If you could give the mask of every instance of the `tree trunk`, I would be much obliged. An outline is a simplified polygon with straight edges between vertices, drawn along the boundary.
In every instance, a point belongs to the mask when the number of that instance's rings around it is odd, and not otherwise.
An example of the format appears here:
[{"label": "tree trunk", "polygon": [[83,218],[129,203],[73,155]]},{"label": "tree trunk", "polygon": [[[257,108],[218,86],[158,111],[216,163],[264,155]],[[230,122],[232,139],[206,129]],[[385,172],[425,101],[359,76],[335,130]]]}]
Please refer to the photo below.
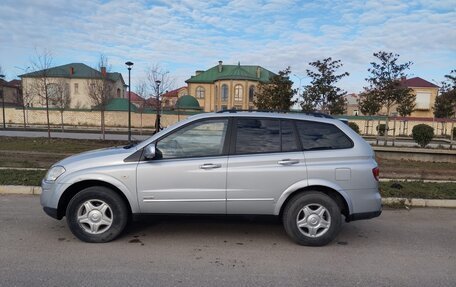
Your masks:
[{"label": "tree trunk", "polygon": [[104,110],[101,110],[101,127],[102,135],[102,139],[105,140],[105,130],[104,115]]},{"label": "tree trunk", "polygon": [[63,134],[64,132],[64,127],[63,112],[65,111],[62,110],[60,111],[61,115],[61,128]]},{"label": "tree trunk", "polygon": [[23,116],[24,124],[23,125],[25,130],[26,128],[26,115],[25,108],[25,104],[22,105],[23,111]]},{"label": "tree trunk", "polygon": [[143,125],[143,113],[141,110],[140,117],[140,135],[142,135]]},{"label": "tree trunk", "polygon": [[49,111],[49,105],[47,89],[46,84],[45,87],[45,92],[46,108],[47,125],[48,139],[52,138],[51,137],[50,132],[50,128]]},{"label": "tree trunk", "polygon": [[385,133],[384,142],[384,146],[387,146],[388,139],[389,125],[389,118],[390,110],[390,106],[388,106],[387,109],[387,113],[385,125]]}]

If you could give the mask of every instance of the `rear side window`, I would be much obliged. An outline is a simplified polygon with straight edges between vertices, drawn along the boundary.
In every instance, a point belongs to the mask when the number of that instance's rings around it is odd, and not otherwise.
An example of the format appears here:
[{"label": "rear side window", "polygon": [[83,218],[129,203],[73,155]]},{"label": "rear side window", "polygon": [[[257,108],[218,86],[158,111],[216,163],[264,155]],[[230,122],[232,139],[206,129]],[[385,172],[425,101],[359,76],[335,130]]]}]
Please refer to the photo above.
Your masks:
[{"label": "rear side window", "polygon": [[297,139],[296,133],[292,121],[283,121],[272,119],[262,119],[243,118],[237,119],[236,128],[236,138],[235,153],[238,154],[261,153],[286,152],[295,151],[299,150],[296,139]]},{"label": "rear side window", "polygon": [[296,121],[298,131],[302,146],[304,150],[313,150],[336,149],[345,149],[353,147],[353,142],[338,128],[334,125],[325,123],[306,121]]}]

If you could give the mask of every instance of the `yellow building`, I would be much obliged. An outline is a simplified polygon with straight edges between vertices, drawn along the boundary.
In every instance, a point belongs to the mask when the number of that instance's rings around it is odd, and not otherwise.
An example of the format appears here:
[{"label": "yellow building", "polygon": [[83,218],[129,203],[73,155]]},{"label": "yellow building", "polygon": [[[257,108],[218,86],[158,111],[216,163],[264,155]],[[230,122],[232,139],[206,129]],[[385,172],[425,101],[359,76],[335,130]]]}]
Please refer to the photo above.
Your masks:
[{"label": "yellow building", "polygon": [[[409,117],[423,117],[430,118],[434,117],[434,106],[436,98],[438,94],[439,88],[438,86],[423,79],[418,77],[407,79],[405,77],[401,79],[401,84],[406,87],[412,89],[412,93],[416,96],[415,103],[415,108]],[[359,110],[358,103],[359,96],[353,93],[346,96],[347,103],[346,108],[346,115],[352,116],[363,115]],[[398,116],[397,110],[397,106],[393,106],[390,111],[390,116]],[[380,110],[379,115],[386,115],[386,109],[385,107]]]},{"label": "yellow building", "polygon": [[94,106],[88,94],[88,84],[90,79],[99,79],[102,74],[112,82],[112,98],[122,98],[125,94],[125,83],[121,74],[116,72],[107,72],[105,68],[98,71],[82,63],[73,63],[65,65],[50,68],[45,71],[43,70],[20,75],[22,82],[22,89],[26,105],[33,107],[45,107],[45,98],[37,95],[36,88],[44,74],[46,77],[47,86],[50,99],[52,96],[52,92],[56,85],[64,86],[70,97],[70,108],[80,108],[89,109]]},{"label": "yellow building", "polygon": [[243,65],[224,65],[222,61],[219,61],[219,64],[205,71],[196,71],[195,75],[185,81],[188,85],[187,92],[198,100],[200,106],[206,112],[210,112],[228,109],[243,109],[245,110],[254,108],[253,100],[257,86],[260,82],[268,82],[271,77],[275,74],[270,71],[259,66]]},{"label": "yellow building", "polygon": [[413,117],[427,117],[429,118],[434,117],[434,106],[436,98],[438,94],[439,88],[438,86],[423,79],[419,77],[410,78],[410,79],[402,78],[402,84],[407,87],[412,89],[414,94],[416,95],[415,106],[414,110],[410,116]]}]

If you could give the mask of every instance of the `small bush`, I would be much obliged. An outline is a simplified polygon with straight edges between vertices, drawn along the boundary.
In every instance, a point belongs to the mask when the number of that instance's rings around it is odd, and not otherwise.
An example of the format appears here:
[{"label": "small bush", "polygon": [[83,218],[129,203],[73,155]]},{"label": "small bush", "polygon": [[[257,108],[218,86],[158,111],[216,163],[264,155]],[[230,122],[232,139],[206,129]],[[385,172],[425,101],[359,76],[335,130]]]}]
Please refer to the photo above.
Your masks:
[{"label": "small bush", "polygon": [[386,135],[385,134],[386,126],[385,124],[381,124],[377,126],[376,129],[378,132],[379,130],[379,135],[382,136]]},{"label": "small bush", "polygon": [[348,124],[356,133],[360,134],[360,130],[358,125],[357,124],[353,122],[349,122]]},{"label": "small bush", "polygon": [[420,124],[415,126],[414,126],[412,130],[412,134],[413,138],[417,144],[424,148],[428,145],[434,136],[434,128],[425,124]]}]

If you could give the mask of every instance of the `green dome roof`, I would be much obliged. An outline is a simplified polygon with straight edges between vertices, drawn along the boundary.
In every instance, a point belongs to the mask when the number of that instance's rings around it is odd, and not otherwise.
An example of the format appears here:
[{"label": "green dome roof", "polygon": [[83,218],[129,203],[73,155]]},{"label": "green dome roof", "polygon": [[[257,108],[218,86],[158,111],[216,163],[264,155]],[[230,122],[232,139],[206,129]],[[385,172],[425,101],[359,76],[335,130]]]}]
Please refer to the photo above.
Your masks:
[{"label": "green dome roof", "polygon": [[192,96],[188,95],[184,95],[177,100],[175,107],[181,109],[186,109],[201,110],[201,108],[197,99]]}]

